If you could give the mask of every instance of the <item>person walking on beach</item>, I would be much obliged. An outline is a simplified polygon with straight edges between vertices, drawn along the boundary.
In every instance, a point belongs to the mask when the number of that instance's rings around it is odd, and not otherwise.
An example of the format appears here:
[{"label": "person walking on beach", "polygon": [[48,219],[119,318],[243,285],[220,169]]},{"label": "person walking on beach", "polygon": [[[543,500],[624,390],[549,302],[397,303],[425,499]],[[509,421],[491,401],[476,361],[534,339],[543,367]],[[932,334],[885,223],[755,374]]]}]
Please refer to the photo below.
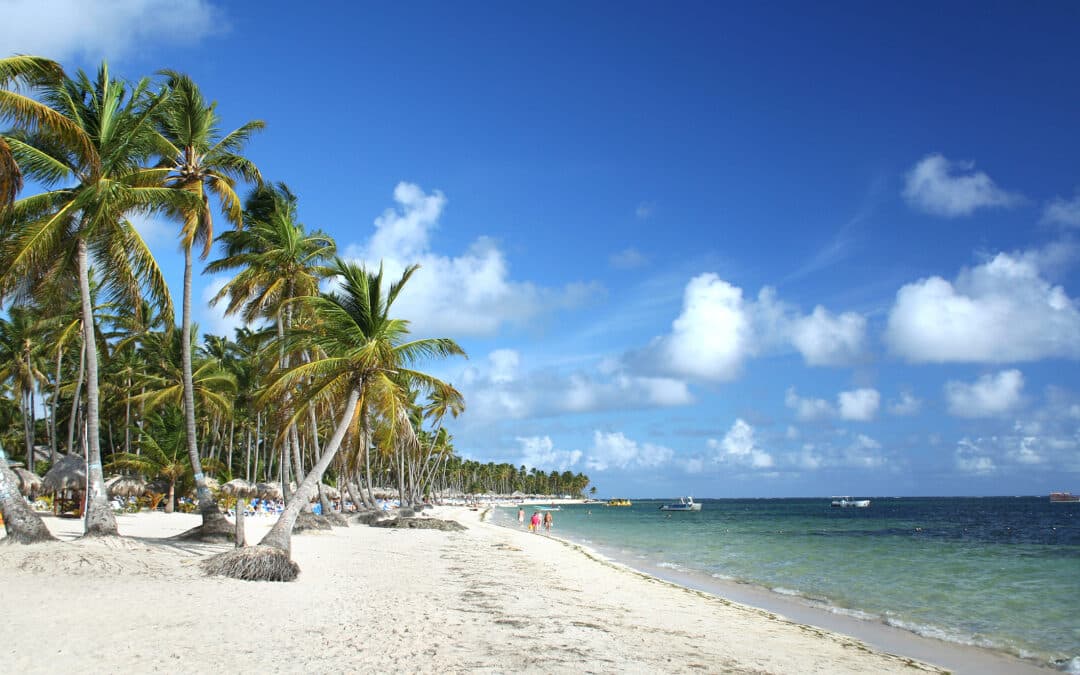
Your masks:
[{"label": "person walking on beach", "polygon": [[530,524],[530,531],[535,533],[539,531],[541,523],[541,517],[539,511],[534,511],[531,517]]},{"label": "person walking on beach", "polygon": [[524,512],[523,507],[519,507],[517,514],[517,518],[520,526],[524,526]]},{"label": "person walking on beach", "polygon": [[553,523],[553,517],[550,511],[544,514],[544,520],[543,518],[544,527],[549,534]]}]

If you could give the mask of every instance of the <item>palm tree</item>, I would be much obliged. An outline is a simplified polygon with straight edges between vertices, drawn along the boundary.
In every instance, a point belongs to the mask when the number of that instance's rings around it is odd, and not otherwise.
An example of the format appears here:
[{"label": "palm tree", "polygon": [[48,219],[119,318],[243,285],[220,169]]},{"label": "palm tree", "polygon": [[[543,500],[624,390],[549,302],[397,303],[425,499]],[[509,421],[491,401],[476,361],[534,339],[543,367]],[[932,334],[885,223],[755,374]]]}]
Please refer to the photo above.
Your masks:
[{"label": "palm tree", "polygon": [[[72,121],[48,106],[13,88],[21,85],[27,89],[55,86],[63,80],[63,71],[58,63],[41,57],[21,55],[0,58],[0,120],[11,119],[19,130],[47,130],[51,135],[62,138],[70,145],[87,149],[87,140]],[[11,146],[4,137],[0,135],[0,211],[10,205],[14,200],[22,186],[22,173]]]},{"label": "palm tree", "polygon": [[236,578],[287,581],[295,578],[300,568],[290,559],[291,531],[302,508],[309,503],[323,475],[347,434],[357,437],[369,413],[409,426],[407,410],[408,391],[402,384],[428,392],[444,383],[409,366],[422,359],[465,354],[459,345],[449,338],[432,338],[407,341],[408,321],[389,317],[389,311],[402,289],[418,267],[408,267],[399,281],[391,284],[384,294],[382,269],[376,274],[338,259],[334,268],[340,280],[339,291],[301,299],[314,316],[311,325],[293,329],[288,336],[289,346],[299,351],[306,351],[314,357],[283,372],[270,384],[262,397],[272,400],[302,384],[308,385],[293,416],[297,420],[307,412],[307,407],[326,401],[343,404],[339,421],[325,449],[274,526],[257,546],[220,554],[206,562],[206,571]]},{"label": "palm tree", "polygon": [[26,453],[26,466],[30,471],[34,471],[34,430],[35,392],[46,379],[41,367],[44,346],[40,340],[37,322],[31,310],[23,306],[10,307],[8,319],[0,318],[0,381],[10,381],[18,394],[20,410],[22,414]]},{"label": "palm tree", "polygon": [[242,207],[234,188],[237,178],[262,185],[262,178],[254,163],[239,154],[252,134],[266,126],[262,121],[252,121],[225,135],[220,135],[216,104],[207,102],[196,84],[186,75],[172,71],[164,71],[172,94],[159,124],[166,143],[163,164],[170,170],[167,185],[198,198],[201,208],[182,211],[181,245],[185,258],[181,334],[183,338],[182,355],[184,411],[187,435],[187,447],[195,478],[202,525],[180,536],[205,540],[231,539],[230,526],[207,487],[197,449],[191,339],[192,247],[199,242],[203,245],[199,258],[205,258],[211,249],[214,237],[213,213],[208,200],[211,193],[217,197],[228,220],[239,228],[242,222]]},{"label": "palm tree", "polygon": [[127,218],[129,214],[202,208],[194,195],[162,186],[165,171],[144,166],[161,145],[153,123],[167,97],[150,91],[146,78],[132,86],[111,78],[104,62],[93,81],[81,70],[76,77],[45,88],[41,100],[78,129],[78,144],[42,131],[25,131],[5,138],[19,166],[42,183],[59,187],[15,202],[4,220],[4,287],[30,288],[46,274],[58,274],[55,261],[74,261],[80,295],[86,364],[86,428],[88,463],[86,535],[117,535],[116,521],[107,503],[101,466],[99,404],[98,357],[90,288],[90,261],[96,260],[112,296],[134,302],[145,288],[171,317],[171,306],[165,281],[149,249]]},{"label": "palm tree", "polygon": [[28,544],[54,540],[41,518],[32,510],[20,494],[16,477],[9,467],[7,457],[0,442],[0,513],[3,517],[7,538],[3,541],[8,542]]},{"label": "palm tree", "polygon": [[[226,248],[223,257],[207,264],[206,273],[239,270],[210,302],[216,303],[227,297],[226,315],[240,314],[248,324],[264,318],[272,318],[276,324],[279,345],[278,368],[287,369],[292,356],[284,347],[284,334],[292,325],[295,311],[305,309],[290,301],[296,298],[318,296],[320,281],[330,273],[325,263],[336,253],[336,245],[331,237],[318,230],[308,233],[299,221],[296,197],[284,183],[255,189],[245,202],[245,229],[224,232],[220,238]],[[296,458],[300,457],[295,425],[288,425],[287,433],[280,436],[283,446],[281,467],[283,491],[288,489],[289,446]],[[286,419],[292,415],[287,391],[278,406]]]}]

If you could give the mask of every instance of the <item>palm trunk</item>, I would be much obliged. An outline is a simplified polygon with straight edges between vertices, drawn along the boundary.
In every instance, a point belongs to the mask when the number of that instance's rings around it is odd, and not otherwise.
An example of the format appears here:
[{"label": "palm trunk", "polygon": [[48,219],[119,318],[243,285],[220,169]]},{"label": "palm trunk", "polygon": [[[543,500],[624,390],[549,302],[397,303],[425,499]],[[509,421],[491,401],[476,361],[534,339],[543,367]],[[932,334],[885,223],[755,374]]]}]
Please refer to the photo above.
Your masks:
[{"label": "palm trunk", "polygon": [[74,454],[75,432],[76,427],[80,414],[80,410],[81,392],[85,378],[86,356],[86,342],[84,333],[82,348],[80,352],[80,360],[75,390],[73,394],[72,407],[71,414],[69,420],[67,451],[68,454]]},{"label": "palm trunk", "polygon": [[289,552],[291,545],[291,533],[297,517],[305,504],[309,503],[318,483],[337,452],[352,420],[354,409],[359,399],[360,389],[355,387],[350,393],[341,419],[323,454],[298,487],[297,492],[281,516],[264,538],[260,541],[260,545],[268,546]]},{"label": "palm trunk", "polygon": [[192,364],[191,325],[192,259],[190,246],[185,246],[185,260],[183,294],[182,325],[181,327],[184,412],[188,451],[194,474],[198,504],[204,528],[212,525],[220,529],[228,525],[209,489],[202,467],[197,445]]},{"label": "palm trunk", "polygon": [[8,466],[8,461],[2,445],[0,443],[0,514],[2,514],[8,541],[26,544],[55,540],[41,518],[32,510],[18,490],[17,478]]},{"label": "palm trunk", "polygon": [[57,461],[58,445],[58,431],[57,427],[58,421],[57,417],[62,373],[62,363],[63,347],[62,343],[57,345],[56,375],[54,392],[52,397],[51,406],[51,422],[52,434],[50,452],[50,465],[54,465]]},{"label": "palm trunk", "polygon": [[88,257],[88,247],[85,238],[79,238],[77,254],[87,377],[86,431],[87,441],[87,487],[85,521],[85,534],[91,536],[118,536],[116,519],[108,504],[102,470],[100,447],[99,414],[98,364],[89,280]]},{"label": "palm trunk", "polygon": [[175,509],[175,481],[170,482],[167,499],[165,507],[165,513],[173,513]]}]

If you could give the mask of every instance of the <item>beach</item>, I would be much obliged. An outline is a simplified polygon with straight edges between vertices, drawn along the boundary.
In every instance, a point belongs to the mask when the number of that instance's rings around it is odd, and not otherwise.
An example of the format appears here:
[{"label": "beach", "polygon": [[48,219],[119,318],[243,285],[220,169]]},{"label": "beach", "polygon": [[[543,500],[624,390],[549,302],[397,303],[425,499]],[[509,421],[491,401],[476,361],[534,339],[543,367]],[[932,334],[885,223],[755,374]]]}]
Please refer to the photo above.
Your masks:
[{"label": "beach", "polygon": [[[482,511],[440,506],[434,516],[461,521],[467,531],[401,530],[357,526],[294,536],[292,556],[303,572],[294,583],[255,583],[203,576],[198,561],[225,546],[159,541],[198,523],[197,517],[184,514],[143,513],[119,516],[121,539],[71,541],[80,533],[80,521],[45,518],[62,543],[0,547],[0,587],[11,617],[4,634],[5,668],[13,672],[259,671],[282,672],[690,672],[831,673],[941,672],[940,668],[899,653],[890,654],[849,636],[786,619],[773,611],[753,608],[616,564],[577,544],[481,522]],[[1039,672],[1026,664],[983,654],[990,661],[973,663],[972,672]],[[272,523],[271,518],[249,518],[247,540],[255,542]],[[964,652],[943,644],[933,655],[950,654],[964,662]]]}]

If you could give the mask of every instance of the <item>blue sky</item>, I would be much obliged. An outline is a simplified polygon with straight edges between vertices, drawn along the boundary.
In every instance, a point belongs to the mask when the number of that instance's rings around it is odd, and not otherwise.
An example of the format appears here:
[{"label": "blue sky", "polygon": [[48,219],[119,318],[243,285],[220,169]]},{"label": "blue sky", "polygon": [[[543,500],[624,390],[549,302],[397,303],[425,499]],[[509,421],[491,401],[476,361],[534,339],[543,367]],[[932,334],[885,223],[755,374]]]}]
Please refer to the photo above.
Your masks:
[{"label": "blue sky", "polygon": [[[467,393],[468,411],[451,425],[459,452],[473,458],[587,472],[603,494],[727,496],[1029,494],[1080,487],[1080,140],[1075,72],[1080,60],[1080,8],[1070,3],[984,3],[907,6],[684,3],[400,4],[235,2],[133,0],[127,3],[1,2],[0,52],[41,53],[74,70],[107,58],[116,72],[132,79],[168,66],[194,76],[231,128],[256,117],[268,123],[249,151],[268,179],[286,181],[300,196],[302,219],[332,234],[348,257],[388,265],[423,264],[398,306],[419,333],[457,338],[471,359],[433,367]],[[174,224],[139,224],[179,290]],[[203,330],[229,332],[234,323],[201,306]],[[226,279],[201,277],[197,294],[207,297]]]}]

